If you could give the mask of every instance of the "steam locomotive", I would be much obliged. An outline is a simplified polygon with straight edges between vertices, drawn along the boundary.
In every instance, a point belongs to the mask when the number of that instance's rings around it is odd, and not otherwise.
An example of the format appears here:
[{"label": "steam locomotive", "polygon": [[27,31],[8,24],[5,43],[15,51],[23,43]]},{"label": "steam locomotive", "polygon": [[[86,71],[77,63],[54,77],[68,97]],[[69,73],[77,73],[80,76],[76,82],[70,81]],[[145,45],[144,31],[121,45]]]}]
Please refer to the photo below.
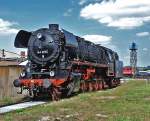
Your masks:
[{"label": "steam locomotive", "polygon": [[21,74],[19,78],[13,81],[14,87],[20,87],[21,89],[20,93],[22,93],[24,89],[28,90],[30,96],[37,97],[46,94],[50,96],[54,100],[59,100],[63,96],[69,96],[75,91],[85,92],[86,91],[94,91],[109,88],[111,88],[120,84],[120,79],[122,76],[122,71],[123,63],[119,59],[118,54],[110,49],[97,44],[95,44],[71,33],[63,29],[61,31],[58,24],[50,24],[48,28],[42,28],[38,30],[30,32],[24,30],[20,30],[16,36],[14,44],[15,48],[27,48],[28,52],[28,62]]}]

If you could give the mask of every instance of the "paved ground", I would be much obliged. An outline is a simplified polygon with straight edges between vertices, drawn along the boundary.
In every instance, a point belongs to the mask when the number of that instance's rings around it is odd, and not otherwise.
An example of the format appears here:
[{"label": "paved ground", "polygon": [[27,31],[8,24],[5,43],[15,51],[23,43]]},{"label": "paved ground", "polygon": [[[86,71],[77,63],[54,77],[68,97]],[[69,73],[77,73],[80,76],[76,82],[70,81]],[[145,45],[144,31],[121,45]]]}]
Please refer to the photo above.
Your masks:
[{"label": "paved ground", "polygon": [[46,103],[47,102],[41,101],[29,101],[31,102],[26,102],[12,105],[3,107],[0,108],[0,114],[9,112],[19,109],[24,109],[25,108],[34,106]]}]

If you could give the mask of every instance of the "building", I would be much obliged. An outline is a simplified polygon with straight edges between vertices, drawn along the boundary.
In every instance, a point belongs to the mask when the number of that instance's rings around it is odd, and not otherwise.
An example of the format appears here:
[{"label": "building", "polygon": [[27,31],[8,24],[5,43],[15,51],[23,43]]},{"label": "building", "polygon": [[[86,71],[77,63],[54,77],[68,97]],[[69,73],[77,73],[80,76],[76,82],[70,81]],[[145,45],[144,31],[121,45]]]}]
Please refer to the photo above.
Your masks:
[{"label": "building", "polygon": [[13,82],[14,80],[18,78],[23,68],[24,67],[19,65],[20,62],[14,61],[8,61],[4,60],[6,61],[0,61],[0,99],[7,98],[5,97],[9,97],[13,98],[18,97],[17,91],[18,91],[15,87],[14,89]]},{"label": "building", "polygon": [[22,61],[26,60],[26,56],[25,51],[21,51],[20,54],[13,52],[2,49],[0,49],[0,61],[6,60],[7,61],[16,61],[14,60],[18,61]]},{"label": "building", "polygon": [[20,54],[19,54],[12,52],[2,49],[0,49],[0,58],[20,58],[21,57]]},{"label": "building", "polygon": [[[26,59],[25,56],[24,57],[16,53],[4,50],[5,49],[0,49],[0,99],[2,99],[8,97],[14,98],[18,97],[17,91],[18,92],[19,90],[15,88],[14,89],[13,82],[14,80],[18,78],[24,66],[20,65],[20,63]],[[24,55],[24,53],[22,52],[23,54],[21,55]]]}]

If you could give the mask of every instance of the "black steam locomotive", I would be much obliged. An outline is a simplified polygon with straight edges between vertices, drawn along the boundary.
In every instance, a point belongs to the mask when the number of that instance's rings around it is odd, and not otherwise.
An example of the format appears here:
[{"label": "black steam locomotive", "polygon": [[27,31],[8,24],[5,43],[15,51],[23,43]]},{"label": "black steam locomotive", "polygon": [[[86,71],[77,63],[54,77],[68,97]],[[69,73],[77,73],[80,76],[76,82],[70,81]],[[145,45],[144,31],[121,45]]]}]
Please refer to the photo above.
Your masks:
[{"label": "black steam locomotive", "polygon": [[120,84],[120,80],[119,80],[122,76],[122,69],[123,63],[119,59],[118,54],[110,49],[90,42],[63,29],[59,31],[59,25],[55,24],[50,24],[48,28],[42,28],[36,31],[28,32],[23,30],[19,31],[16,37],[14,44],[16,48],[28,48],[28,62],[25,68],[20,75],[18,79],[14,80],[14,87],[21,87],[21,94],[24,89],[28,90],[30,95],[36,97],[46,94],[50,95],[53,100],[58,100],[62,96],[70,96],[73,92],[75,90],[82,92],[87,91],[91,91],[98,90],[106,88],[111,88]]}]

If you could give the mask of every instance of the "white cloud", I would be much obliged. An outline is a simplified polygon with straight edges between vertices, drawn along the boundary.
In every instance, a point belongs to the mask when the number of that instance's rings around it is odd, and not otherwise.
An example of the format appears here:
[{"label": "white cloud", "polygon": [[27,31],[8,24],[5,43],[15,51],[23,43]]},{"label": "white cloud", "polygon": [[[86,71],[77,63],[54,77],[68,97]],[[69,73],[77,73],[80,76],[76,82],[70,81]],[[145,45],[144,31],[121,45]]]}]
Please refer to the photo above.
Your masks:
[{"label": "white cloud", "polygon": [[88,0],[79,0],[79,3],[77,4],[81,5],[85,4]]},{"label": "white cloud", "polygon": [[123,59],[125,59],[129,60],[130,58],[130,56],[128,55],[123,57],[125,58]]},{"label": "white cloud", "polygon": [[3,49],[12,51],[17,52],[21,51],[20,50],[15,48],[14,45],[15,36],[16,34],[19,30],[14,27],[19,24],[15,23],[17,22],[12,22],[5,20],[1,18],[0,19],[0,41],[2,41],[4,42],[0,44],[0,48]]},{"label": "white cloud", "polygon": [[148,51],[148,48],[143,48],[143,51]]},{"label": "white cloud", "polygon": [[119,49],[113,44],[112,43],[112,36],[98,35],[84,35],[83,38],[86,38],[84,39],[92,42],[96,44],[99,44],[106,47],[111,49],[115,51],[119,51]]},{"label": "white cloud", "polygon": [[64,16],[71,16],[71,14],[73,10],[72,8],[68,9],[63,15]]},{"label": "white cloud", "polygon": [[123,55],[125,56],[121,56],[121,60],[123,60],[124,67],[125,66],[129,66],[130,64],[130,56],[128,55]]},{"label": "white cloud", "polygon": [[[110,1],[108,0],[77,0],[79,1],[78,4],[82,6],[83,5],[90,3],[92,3],[104,1]],[[112,0],[114,1],[116,0]]]},{"label": "white cloud", "polygon": [[150,22],[150,0],[116,0],[114,3],[114,0],[109,0],[111,1],[104,1],[100,3],[98,3],[90,4],[84,7],[80,12],[80,16],[86,19],[92,19],[97,20],[97,21],[110,27],[116,27],[122,29],[130,29],[144,25],[145,23]]},{"label": "white cloud", "polygon": [[149,32],[139,32],[141,33],[136,33],[136,36],[140,37],[149,36],[150,34]]},{"label": "white cloud", "polygon": [[4,20],[0,18],[0,35],[3,36],[4,36],[12,34],[16,34],[18,31],[18,29],[13,28],[13,25],[17,24],[17,23]]},{"label": "white cloud", "polygon": [[112,37],[111,36],[97,35],[84,35],[83,38],[85,38],[87,40],[97,44],[109,44],[111,41]]}]

